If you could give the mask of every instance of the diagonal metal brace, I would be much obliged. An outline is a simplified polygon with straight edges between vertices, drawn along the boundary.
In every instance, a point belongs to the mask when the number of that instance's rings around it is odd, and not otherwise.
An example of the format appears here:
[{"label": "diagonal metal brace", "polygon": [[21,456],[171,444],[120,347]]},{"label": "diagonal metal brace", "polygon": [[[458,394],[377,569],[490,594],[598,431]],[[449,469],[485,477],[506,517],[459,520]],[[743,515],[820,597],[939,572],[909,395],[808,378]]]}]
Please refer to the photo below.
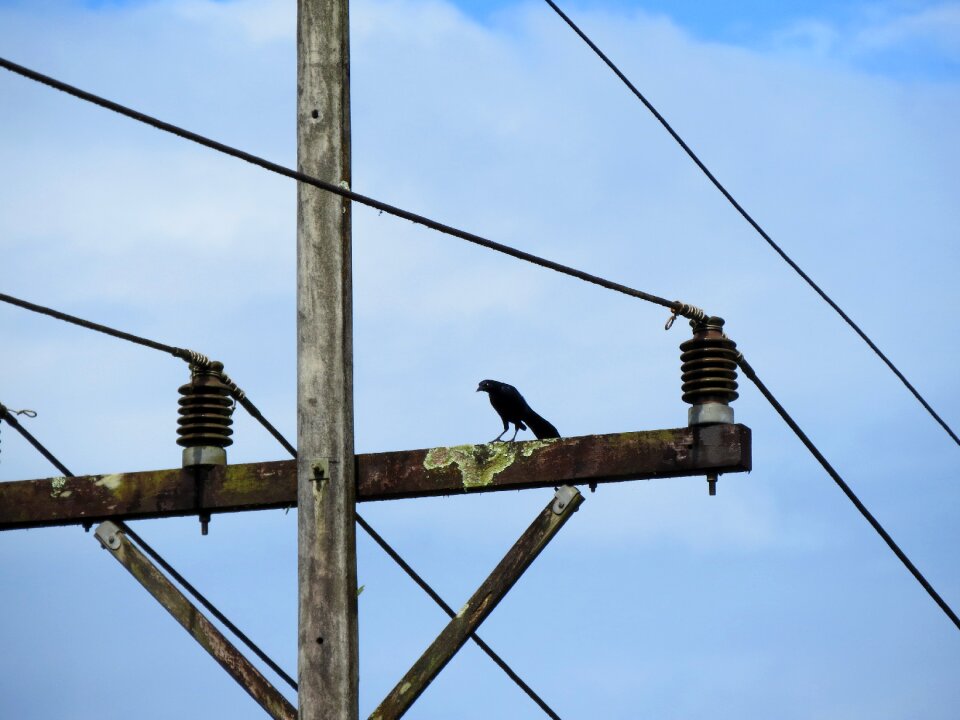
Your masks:
[{"label": "diagonal metal brace", "polygon": [[240,652],[158,569],[125,535],[115,523],[108,521],[96,527],[95,536],[100,542],[187,631],[250,695],[274,720],[297,720],[297,710]]},{"label": "diagonal metal brace", "polygon": [[585,498],[574,488],[564,485],[556,494],[514,545],[480,587],[372,714],[368,720],[396,720],[404,714],[498,604],[559,530],[579,507]]}]

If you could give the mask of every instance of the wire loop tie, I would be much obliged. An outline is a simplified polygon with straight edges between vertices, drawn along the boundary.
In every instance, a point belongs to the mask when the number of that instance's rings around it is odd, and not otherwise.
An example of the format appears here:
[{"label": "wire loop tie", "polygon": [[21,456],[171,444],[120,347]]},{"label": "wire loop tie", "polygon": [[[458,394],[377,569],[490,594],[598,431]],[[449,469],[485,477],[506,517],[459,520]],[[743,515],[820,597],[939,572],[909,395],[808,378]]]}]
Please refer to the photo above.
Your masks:
[{"label": "wire loop tie", "polygon": [[671,308],[671,315],[668,319],[664,327],[666,331],[670,330],[678,316],[682,316],[688,318],[692,323],[703,321],[708,315],[700,308],[680,301],[676,301]]},{"label": "wire loop tie", "polygon": [[29,418],[33,418],[37,417],[37,412],[33,410],[29,409],[14,410],[0,404],[0,415],[8,413],[17,416],[23,415]]}]

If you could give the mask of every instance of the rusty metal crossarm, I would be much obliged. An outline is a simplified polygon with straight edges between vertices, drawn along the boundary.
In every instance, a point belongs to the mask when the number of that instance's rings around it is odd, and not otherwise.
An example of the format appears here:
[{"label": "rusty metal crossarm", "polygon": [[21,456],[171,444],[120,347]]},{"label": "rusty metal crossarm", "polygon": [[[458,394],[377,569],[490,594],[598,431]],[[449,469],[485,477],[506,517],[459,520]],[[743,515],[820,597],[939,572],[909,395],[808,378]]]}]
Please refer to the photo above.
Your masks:
[{"label": "rusty metal crossarm", "polygon": [[[551,440],[461,446],[356,455],[357,502],[556,486],[560,484],[575,485],[750,471],[751,465],[751,432],[743,425],[710,426],[575,437]],[[0,483],[0,530],[97,522],[109,518],[136,519],[294,507],[297,502],[295,461],[275,461],[212,468],[199,487],[193,470],[179,469],[19,481]]]},{"label": "rusty metal crossarm", "polygon": [[574,487],[563,486],[508,552],[484,582],[372,714],[368,720],[396,720],[402,716],[431,683],[515,584],[540,553],[583,502],[583,497]]},{"label": "rusty metal crossarm", "polygon": [[99,526],[94,534],[103,547],[111,553],[118,561],[250,695],[274,720],[297,720],[297,710],[240,652],[159,570],[125,535],[115,523],[108,521]]}]

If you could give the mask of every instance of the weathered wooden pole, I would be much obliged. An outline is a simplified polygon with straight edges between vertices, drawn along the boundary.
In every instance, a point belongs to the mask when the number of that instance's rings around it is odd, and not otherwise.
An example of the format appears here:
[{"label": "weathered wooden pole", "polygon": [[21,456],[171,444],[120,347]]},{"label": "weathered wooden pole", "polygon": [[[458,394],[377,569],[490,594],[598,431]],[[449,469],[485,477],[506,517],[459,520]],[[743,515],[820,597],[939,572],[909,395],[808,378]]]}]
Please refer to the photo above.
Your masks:
[{"label": "weathered wooden pole", "polygon": [[[342,198],[302,184],[298,186],[297,277],[298,347],[298,538],[299,602],[298,663],[300,720],[356,720],[358,716],[358,656],[352,367],[351,206]],[[347,0],[298,0],[298,166],[301,171],[336,184],[350,185],[349,29]]]}]

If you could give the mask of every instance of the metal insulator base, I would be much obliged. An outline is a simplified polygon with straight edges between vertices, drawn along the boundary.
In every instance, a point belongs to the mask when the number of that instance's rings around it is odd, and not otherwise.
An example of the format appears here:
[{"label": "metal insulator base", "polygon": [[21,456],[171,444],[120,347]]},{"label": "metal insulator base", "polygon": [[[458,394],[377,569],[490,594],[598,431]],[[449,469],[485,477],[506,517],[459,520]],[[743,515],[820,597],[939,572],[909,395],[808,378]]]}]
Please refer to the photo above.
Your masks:
[{"label": "metal insulator base", "polygon": [[696,425],[733,422],[733,411],[728,404],[738,398],[737,367],[737,357],[736,344],[724,335],[722,329],[724,322],[721,318],[709,317],[694,327],[694,337],[680,345],[683,401],[694,405],[688,412],[689,425]]},{"label": "metal insulator base", "polygon": [[688,409],[688,426],[723,423],[728,424],[734,424],[734,409],[730,406],[719,403],[708,403],[704,404],[695,405]]},{"label": "metal insulator base", "polygon": [[222,447],[206,446],[185,447],[182,452],[182,467],[226,465],[227,461],[226,451]]},{"label": "metal insulator base", "polygon": [[185,448],[183,455],[184,466],[226,464],[226,452],[222,449],[232,444],[232,414],[234,404],[230,396],[230,388],[221,381],[222,363],[212,362],[209,366],[201,368],[192,366],[193,373],[190,382],[180,387],[178,434],[177,443]]}]

